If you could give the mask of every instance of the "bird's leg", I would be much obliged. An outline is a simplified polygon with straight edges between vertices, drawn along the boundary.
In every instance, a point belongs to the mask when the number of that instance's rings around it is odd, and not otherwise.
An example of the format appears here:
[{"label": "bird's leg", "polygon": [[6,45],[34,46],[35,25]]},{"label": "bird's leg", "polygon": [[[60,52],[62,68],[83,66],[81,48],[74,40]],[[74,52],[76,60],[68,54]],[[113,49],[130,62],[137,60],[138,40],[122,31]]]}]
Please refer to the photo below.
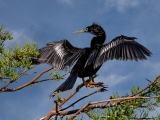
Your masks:
[{"label": "bird's leg", "polygon": [[94,78],[91,76],[89,76],[88,84],[91,85],[99,85],[99,82],[94,82]]},{"label": "bird's leg", "polygon": [[89,76],[88,84],[90,85],[94,85],[95,84],[94,79],[93,77]]},{"label": "bird's leg", "polygon": [[93,88],[94,86],[99,87],[99,86],[103,86],[103,83],[101,82],[94,82],[94,78],[91,76],[89,76],[89,79],[85,81],[83,77],[82,79],[83,83],[86,87],[90,87]]},{"label": "bird's leg", "polygon": [[89,86],[88,82],[84,80],[86,79],[82,78],[83,83],[87,88]]}]

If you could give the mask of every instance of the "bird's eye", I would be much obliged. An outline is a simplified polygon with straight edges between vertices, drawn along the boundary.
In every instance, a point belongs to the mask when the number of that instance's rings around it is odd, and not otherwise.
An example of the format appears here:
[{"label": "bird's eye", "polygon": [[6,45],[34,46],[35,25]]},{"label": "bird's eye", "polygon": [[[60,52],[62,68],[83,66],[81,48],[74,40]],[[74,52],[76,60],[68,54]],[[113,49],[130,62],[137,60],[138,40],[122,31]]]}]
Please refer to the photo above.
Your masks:
[{"label": "bird's eye", "polygon": [[83,29],[86,31],[84,32],[88,32],[88,28]]}]

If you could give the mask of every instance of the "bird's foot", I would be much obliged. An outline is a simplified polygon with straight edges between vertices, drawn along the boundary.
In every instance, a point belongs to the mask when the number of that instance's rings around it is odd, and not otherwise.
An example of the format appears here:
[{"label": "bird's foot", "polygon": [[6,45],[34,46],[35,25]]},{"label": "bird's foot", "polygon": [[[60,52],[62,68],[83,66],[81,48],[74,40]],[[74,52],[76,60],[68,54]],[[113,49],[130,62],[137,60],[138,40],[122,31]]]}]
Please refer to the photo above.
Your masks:
[{"label": "bird's foot", "polygon": [[92,87],[103,87],[104,85],[104,83],[102,82],[94,82],[94,81],[93,77],[89,77],[89,79],[85,81],[83,77],[82,79],[83,83],[86,87],[94,88]]},{"label": "bird's foot", "polygon": [[94,85],[95,83],[91,81],[89,79],[83,82],[83,84],[87,87],[94,88]]}]

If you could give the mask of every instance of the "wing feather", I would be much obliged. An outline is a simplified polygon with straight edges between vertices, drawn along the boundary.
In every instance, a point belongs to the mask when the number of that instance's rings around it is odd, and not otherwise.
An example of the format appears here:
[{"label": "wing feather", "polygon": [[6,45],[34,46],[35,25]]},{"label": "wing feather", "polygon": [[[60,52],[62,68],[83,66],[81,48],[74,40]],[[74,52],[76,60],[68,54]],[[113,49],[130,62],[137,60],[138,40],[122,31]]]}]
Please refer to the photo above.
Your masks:
[{"label": "wing feather", "polygon": [[115,38],[110,42],[109,43],[102,46],[97,56],[94,66],[94,68],[96,68],[104,63],[105,61],[114,59],[123,60],[133,60],[138,61],[138,59],[141,60],[146,59],[146,56],[151,56],[152,53],[145,47],[140,44],[134,40],[137,38],[133,37],[129,37],[122,35],[120,36],[119,36]]},{"label": "wing feather", "polygon": [[39,49],[40,57],[39,55],[38,61],[41,63],[45,63],[50,64],[52,65],[54,69],[63,69],[67,66],[71,66],[76,60],[80,58],[80,57],[85,51],[85,49],[83,49],[72,46],[68,40],[60,40],[62,41],[57,41],[48,43],[46,47]]},{"label": "wing feather", "polygon": [[129,48],[127,44],[126,47],[127,55],[127,59],[125,60],[130,59],[131,59],[130,54]]}]

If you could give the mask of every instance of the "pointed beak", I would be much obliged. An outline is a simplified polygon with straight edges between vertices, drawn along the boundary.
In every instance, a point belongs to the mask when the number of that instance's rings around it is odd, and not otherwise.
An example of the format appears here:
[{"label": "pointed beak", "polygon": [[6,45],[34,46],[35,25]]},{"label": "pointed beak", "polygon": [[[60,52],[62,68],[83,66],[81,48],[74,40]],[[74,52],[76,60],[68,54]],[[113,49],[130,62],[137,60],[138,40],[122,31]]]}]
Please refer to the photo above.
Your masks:
[{"label": "pointed beak", "polygon": [[80,30],[73,32],[73,34],[76,34],[85,32],[85,30]]}]

